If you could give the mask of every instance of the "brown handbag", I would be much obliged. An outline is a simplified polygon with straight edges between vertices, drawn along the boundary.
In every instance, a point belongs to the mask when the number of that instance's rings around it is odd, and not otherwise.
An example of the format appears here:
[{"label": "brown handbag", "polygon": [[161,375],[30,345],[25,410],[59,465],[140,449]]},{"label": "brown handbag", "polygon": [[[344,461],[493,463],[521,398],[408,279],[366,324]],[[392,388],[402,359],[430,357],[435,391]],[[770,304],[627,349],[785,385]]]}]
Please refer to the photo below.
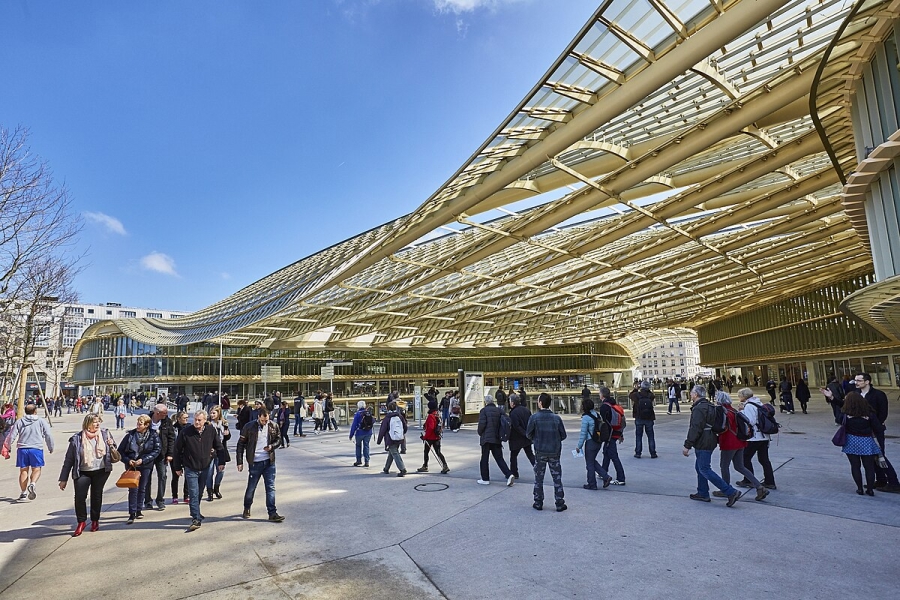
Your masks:
[{"label": "brown handbag", "polygon": [[116,483],[116,487],[130,489],[139,487],[140,479],[140,472],[135,470],[125,470]]}]

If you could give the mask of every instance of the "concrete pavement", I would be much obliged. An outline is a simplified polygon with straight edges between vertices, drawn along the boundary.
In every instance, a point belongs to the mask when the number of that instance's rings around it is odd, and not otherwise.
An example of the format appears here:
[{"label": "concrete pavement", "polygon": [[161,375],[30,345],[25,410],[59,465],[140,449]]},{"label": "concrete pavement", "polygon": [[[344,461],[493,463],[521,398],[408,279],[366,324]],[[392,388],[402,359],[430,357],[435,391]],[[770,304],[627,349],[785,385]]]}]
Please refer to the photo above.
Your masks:
[{"label": "concrete pavement", "polygon": [[[492,462],[492,486],[477,486],[480,451],[473,427],[445,434],[443,446],[452,472],[426,474],[413,474],[423,458],[417,430],[410,430],[406,478],[381,474],[385,453],[375,447],[370,469],[354,468],[353,445],[343,431],[292,439],[292,447],[278,451],[277,504],[285,523],[267,523],[263,490],[260,485],[249,522],[240,518],[245,477],[229,463],[222,488],[224,499],[200,506],[206,518],[200,531],[185,533],[190,521],[186,505],[168,506],[127,527],[127,494],[113,485],[122,467],[116,467],[105,491],[101,531],[71,538],[74,519],[72,484],[63,493],[56,485],[67,438],[80,428],[80,415],[63,416],[53,427],[58,450],[49,459],[34,501],[19,502],[14,461],[0,461],[0,598],[24,598],[46,593],[65,598],[452,598],[575,598],[582,597],[651,598],[674,597],[717,598],[726,593],[746,597],[832,598],[864,592],[868,598],[894,598],[900,554],[900,495],[879,493],[873,498],[856,496],[847,460],[829,441],[834,431],[830,410],[820,397],[813,398],[810,414],[778,415],[785,428],[770,449],[778,485],[765,502],[755,502],[750,494],[730,510],[719,498],[708,504],[688,500],[696,485],[693,459],[680,454],[688,422],[687,406],[680,415],[658,414],[656,431],[659,459],[642,458],[634,460],[632,423],[620,451],[628,485],[595,491],[584,490],[585,466],[570,453],[577,440],[578,419],[565,417],[570,437],[563,445],[563,470],[568,512],[533,511],[529,468],[513,487],[506,487]],[[888,438],[888,456],[900,464],[900,442]],[[889,436],[896,431],[896,414],[889,422]],[[545,494],[552,499],[549,474]]]}]

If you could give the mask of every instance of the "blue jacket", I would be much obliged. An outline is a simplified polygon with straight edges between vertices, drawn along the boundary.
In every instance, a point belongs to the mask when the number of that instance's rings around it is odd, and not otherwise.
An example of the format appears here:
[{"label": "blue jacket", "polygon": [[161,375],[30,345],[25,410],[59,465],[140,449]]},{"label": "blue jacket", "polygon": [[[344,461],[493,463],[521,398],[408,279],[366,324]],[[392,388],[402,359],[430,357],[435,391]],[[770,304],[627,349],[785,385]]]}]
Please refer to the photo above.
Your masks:
[{"label": "blue jacket", "polygon": [[373,428],[368,430],[359,429],[360,424],[362,417],[368,410],[367,408],[360,408],[355,414],[350,428],[349,437],[351,440],[356,435],[359,437],[371,436],[374,429],[374,419],[373,422]]},{"label": "blue jacket", "polygon": [[534,452],[547,455],[561,455],[561,441],[566,439],[567,435],[561,418],[549,409],[541,409],[530,417],[527,428],[527,435],[533,442]]},{"label": "blue jacket", "polygon": [[577,447],[580,451],[586,441],[593,438],[593,434],[595,425],[595,418],[599,420],[600,416],[596,410],[591,410],[589,415],[587,414],[582,416],[579,439]]}]

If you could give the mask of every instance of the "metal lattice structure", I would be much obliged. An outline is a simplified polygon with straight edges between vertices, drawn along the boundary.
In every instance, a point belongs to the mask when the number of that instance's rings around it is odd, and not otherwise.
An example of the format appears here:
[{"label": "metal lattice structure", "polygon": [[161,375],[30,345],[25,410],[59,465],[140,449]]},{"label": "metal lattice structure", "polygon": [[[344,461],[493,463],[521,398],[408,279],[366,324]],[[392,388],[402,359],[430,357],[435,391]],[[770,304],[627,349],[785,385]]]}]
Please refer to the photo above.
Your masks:
[{"label": "metal lattice structure", "polygon": [[[844,1],[720,0],[606,0],[532,90],[460,169],[414,212],[335,245],[264,278],[216,304],[178,320],[126,320],[98,323],[84,338],[122,332],[133,339],[162,346],[214,340],[272,348],[461,348],[618,341],[638,354],[649,330],[695,327],[871,268],[871,253],[842,210],[840,179],[809,116],[809,93],[819,61],[851,7]],[[864,42],[872,20],[896,13],[896,3],[865,3],[831,54],[821,81],[829,82]],[[827,100],[816,109],[848,171],[855,163],[847,106]]]}]

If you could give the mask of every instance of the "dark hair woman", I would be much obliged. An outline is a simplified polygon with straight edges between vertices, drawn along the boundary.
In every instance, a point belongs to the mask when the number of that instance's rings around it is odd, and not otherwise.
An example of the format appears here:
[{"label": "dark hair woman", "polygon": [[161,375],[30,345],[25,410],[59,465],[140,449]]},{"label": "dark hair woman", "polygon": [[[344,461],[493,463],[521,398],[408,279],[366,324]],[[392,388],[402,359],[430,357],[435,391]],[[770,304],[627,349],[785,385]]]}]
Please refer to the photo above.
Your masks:
[{"label": "dark hair woman", "polygon": [[91,531],[97,531],[99,527],[99,520],[102,504],[103,489],[112,469],[110,449],[115,447],[115,442],[107,429],[100,427],[101,420],[97,415],[90,413],[83,419],[82,430],[70,438],[63,466],[59,478],[59,488],[65,490],[70,473],[74,483],[75,493],[75,508],[77,525],[72,537],[80,536],[85,528],[87,517],[87,497],[90,490],[90,503]]},{"label": "dark hair woman", "polygon": [[127,432],[120,445],[120,451],[125,468],[140,471],[140,482],[138,488],[129,488],[129,517],[126,524],[132,524],[135,519],[143,516],[141,512],[142,500],[145,496],[153,464],[160,451],[160,442],[158,434],[151,428],[151,417],[143,415],[138,417],[136,428]]},{"label": "dark hair woman", "polygon": [[[841,450],[846,454],[851,466],[851,474],[857,486],[857,494],[874,496],[875,470],[875,462],[881,453],[879,445],[873,435],[883,430],[883,426],[872,414],[870,404],[858,392],[850,392],[845,396],[842,411],[844,415],[844,424],[846,431],[846,442]],[[861,465],[864,469],[866,477],[866,487],[864,493],[862,480]]]}]

